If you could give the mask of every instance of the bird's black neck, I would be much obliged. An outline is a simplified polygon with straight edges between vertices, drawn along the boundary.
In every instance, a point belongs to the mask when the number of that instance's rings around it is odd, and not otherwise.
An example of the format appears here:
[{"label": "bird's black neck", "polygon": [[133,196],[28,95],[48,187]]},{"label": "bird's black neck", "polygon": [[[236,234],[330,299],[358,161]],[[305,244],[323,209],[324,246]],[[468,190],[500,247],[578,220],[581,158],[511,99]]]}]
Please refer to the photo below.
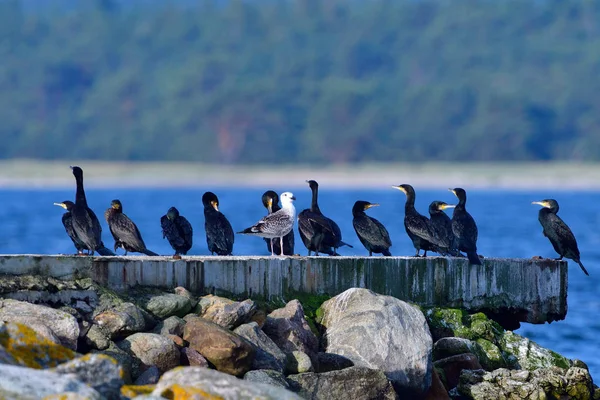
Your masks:
[{"label": "bird's black neck", "polygon": [[406,196],[405,208],[405,212],[411,212],[416,211],[415,206],[414,208],[415,200],[415,195],[411,193],[407,193]]},{"label": "bird's black neck", "polygon": [[86,206],[87,208],[87,202],[83,184],[83,177],[76,177],[76,204]]},{"label": "bird's black neck", "polygon": [[314,212],[321,213],[318,204],[318,187],[313,187],[311,188],[312,192],[311,211]]}]

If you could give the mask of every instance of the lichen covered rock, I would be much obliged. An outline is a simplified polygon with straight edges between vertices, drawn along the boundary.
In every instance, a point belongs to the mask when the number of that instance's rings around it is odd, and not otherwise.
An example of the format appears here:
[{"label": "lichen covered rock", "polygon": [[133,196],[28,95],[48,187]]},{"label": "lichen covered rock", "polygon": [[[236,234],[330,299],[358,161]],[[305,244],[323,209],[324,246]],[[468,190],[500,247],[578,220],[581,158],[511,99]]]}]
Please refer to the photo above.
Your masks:
[{"label": "lichen covered rock", "polygon": [[531,340],[509,331],[506,331],[499,342],[500,349],[508,354],[513,355],[516,359],[516,367],[521,369],[532,370],[554,366],[562,368],[569,368],[570,364],[566,358],[548,349],[543,348]]},{"label": "lichen covered rock", "polygon": [[149,296],[143,303],[144,308],[158,318],[163,319],[172,316],[177,316],[182,317],[188,313],[192,308],[192,304],[189,298],[175,294],[167,293],[163,293],[165,294]]},{"label": "lichen covered rock", "polygon": [[200,311],[199,315],[204,318],[230,330],[250,321],[257,310],[257,306],[253,301],[248,299],[241,302],[234,301],[214,295],[208,295],[201,298],[199,304]]},{"label": "lichen covered rock", "polygon": [[94,318],[94,322],[107,332],[111,339],[115,339],[143,331],[147,329],[146,319],[141,309],[132,303],[122,303],[113,308],[107,310],[99,314]]}]

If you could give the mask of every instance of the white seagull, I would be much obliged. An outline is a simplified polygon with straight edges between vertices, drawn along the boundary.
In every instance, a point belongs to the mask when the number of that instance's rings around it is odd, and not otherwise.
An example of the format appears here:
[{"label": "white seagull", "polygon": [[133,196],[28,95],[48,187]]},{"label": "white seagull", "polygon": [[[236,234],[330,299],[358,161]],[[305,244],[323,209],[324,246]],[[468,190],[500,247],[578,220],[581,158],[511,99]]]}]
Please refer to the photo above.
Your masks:
[{"label": "white seagull", "polygon": [[254,225],[238,233],[243,234],[253,235],[265,238],[269,238],[271,241],[271,246],[272,256],[274,256],[273,249],[273,238],[279,238],[280,240],[281,256],[283,256],[283,237],[289,233],[293,228],[296,212],[293,202],[296,199],[292,192],[283,192],[280,197],[282,206],[281,209],[264,217]]}]

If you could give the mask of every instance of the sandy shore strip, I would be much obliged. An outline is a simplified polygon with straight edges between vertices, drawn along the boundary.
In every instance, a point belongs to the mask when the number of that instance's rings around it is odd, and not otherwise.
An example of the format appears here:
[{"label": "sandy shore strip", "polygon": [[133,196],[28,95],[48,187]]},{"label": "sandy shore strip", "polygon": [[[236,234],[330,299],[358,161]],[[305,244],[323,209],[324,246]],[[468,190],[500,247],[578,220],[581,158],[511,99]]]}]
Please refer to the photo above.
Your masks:
[{"label": "sandy shore strip", "polygon": [[0,160],[0,188],[51,188],[72,187],[75,183],[68,165],[80,165],[84,170],[86,187],[275,187],[305,187],[307,179],[314,179],[323,185],[340,188],[385,188],[394,184],[408,183],[421,188],[433,188],[464,187],[474,189],[503,189],[526,190],[543,189],[562,190],[600,190],[600,164],[536,163],[484,163],[463,164],[441,163],[409,164],[371,164],[320,166],[302,165],[254,166],[209,165],[200,163],[138,162],[59,161],[18,160]]}]

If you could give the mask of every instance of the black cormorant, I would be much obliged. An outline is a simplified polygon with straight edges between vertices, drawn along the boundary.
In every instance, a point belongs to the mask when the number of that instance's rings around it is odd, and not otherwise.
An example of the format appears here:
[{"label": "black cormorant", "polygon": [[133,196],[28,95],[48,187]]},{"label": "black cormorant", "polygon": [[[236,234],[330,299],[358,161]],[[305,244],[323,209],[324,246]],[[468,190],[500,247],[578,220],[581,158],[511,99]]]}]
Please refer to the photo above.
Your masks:
[{"label": "black cormorant", "polygon": [[115,241],[114,248],[115,252],[119,246],[125,250],[125,256],[129,252],[136,252],[145,254],[151,256],[157,256],[159,255],[147,249],[146,246],[136,225],[128,216],[124,214],[121,202],[115,199],[111,203],[111,207],[106,210],[104,215],[109,227]]},{"label": "black cormorant", "polygon": [[457,241],[457,249],[466,253],[469,260],[470,264],[481,265],[481,261],[477,253],[477,248],[476,244],[478,236],[478,230],[475,222],[471,215],[466,210],[466,198],[467,198],[465,190],[461,188],[448,189],[455,194],[459,201],[454,210],[452,220],[452,229]]},{"label": "black cormorant", "polygon": [[[268,210],[268,214],[279,211],[281,208],[279,204],[279,196],[275,191],[269,190],[263,194],[262,199],[263,206]],[[292,228],[288,234],[284,236],[283,241],[284,246],[283,253],[285,255],[294,255],[294,249],[295,241],[294,232]],[[271,239],[264,238],[269,252],[277,254],[281,254],[280,243],[279,241],[273,241],[274,249],[271,249]]]},{"label": "black cormorant", "polygon": [[[60,203],[54,203],[54,205],[60,206],[66,210],[62,217],[62,222],[66,232],[72,241],[75,246],[77,250],[77,254],[83,255],[83,250],[89,250],[83,242],[79,239],[74,230],[72,224],[72,217],[71,210],[75,204],[71,201],[66,200]],[[103,242],[101,242],[99,247],[95,250],[101,255],[106,256],[114,256],[115,254],[104,246]]]},{"label": "black cormorant", "polygon": [[336,249],[345,245],[350,247],[354,247],[342,241],[342,235],[339,226],[332,220],[322,214],[318,205],[318,183],[313,180],[307,181],[312,192],[311,208],[303,210],[298,216],[298,228],[300,236],[310,255],[313,250],[317,256],[319,252],[331,255],[338,255]]},{"label": "black cormorant", "polygon": [[543,233],[550,241],[555,250],[560,256],[557,260],[561,260],[566,257],[575,261],[581,268],[585,274],[590,276],[580,260],[580,254],[576,240],[571,230],[561,218],[557,214],[559,206],[556,200],[552,199],[547,199],[536,202],[532,202],[532,204],[538,204],[543,207],[539,212],[538,218],[543,228]]},{"label": "black cormorant", "polygon": [[352,209],[353,221],[353,226],[358,237],[361,242],[368,251],[370,257],[374,253],[380,253],[385,256],[391,256],[389,249],[392,244],[387,229],[376,219],[366,215],[365,211],[372,207],[379,206],[379,204],[370,203],[365,201],[356,201]]},{"label": "black cormorant", "polygon": [[[275,212],[269,214],[252,226],[237,233],[244,234],[253,235],[265,238],[274,239],[279,238],[280,244],[280,249],[284,247],[283,239],[293,228],[294,221],[296,216],[296,211],[292,201],[296,200],[292,192],[285,192],[281,194],[282,208]],[[284,256],[283,251],[279,255]],[[276,255],[272,252],[272,256]],[[273,245],[270,247],[273,249]]]},{"label": "black cormorant", "polygon": [[171,246],[175,251],[175,256],[182,254],[185,256],[192,246],[193,230],[191,224],[185,217],[181,216],[177,208],[171,207],[166,214],[161,217],[161,223],[163,238],[167,238]]},{"label": "black cormorant", "polygon": [[225,216],[218,210],[219,202],[217,196],[211,192],[205,192],[202,197],[202,201],[204,208],[205,224],[206,238],[209,250],[211,254],[224,255],[231,255],[234,242],[234,233],[231,225]]},{"label": "black cormorant", "polygon": [[396,186],[391,186],[401,191],[406,194],[405,210],[404,223],[405,229],[416,250],[415,257],[419,257],[420,249],[425,250],[423,255],[425,258],[428,250],[442,253],[443,242],[436,236],[431,223],[428,218],[422,215],[414,207],[416,195],[414,189],[411,185],[405,184]]},{"label": "black cormorant", "polygon": [[77,166],[72,166],[71,168],[76,180],[76,199],[75,204],[71,210],[73,230],[75,234],[88,250],[88,255],[93,255],[101,245],[101,235],[102,229],[99,221],[96,215],[88,206],[84,189],[83,180],[83,172],[81,168]]},{"label": "black cormorant", "polygon": [[449,216],[443,210],[456,207],[441,201],[434,201],[429,205],[430,222],[435,234],[443,243],[442,250],[444,255],[450,255],[459,257],[462,256],[457,249],[457,241],[452,229],[452,222]]}]

